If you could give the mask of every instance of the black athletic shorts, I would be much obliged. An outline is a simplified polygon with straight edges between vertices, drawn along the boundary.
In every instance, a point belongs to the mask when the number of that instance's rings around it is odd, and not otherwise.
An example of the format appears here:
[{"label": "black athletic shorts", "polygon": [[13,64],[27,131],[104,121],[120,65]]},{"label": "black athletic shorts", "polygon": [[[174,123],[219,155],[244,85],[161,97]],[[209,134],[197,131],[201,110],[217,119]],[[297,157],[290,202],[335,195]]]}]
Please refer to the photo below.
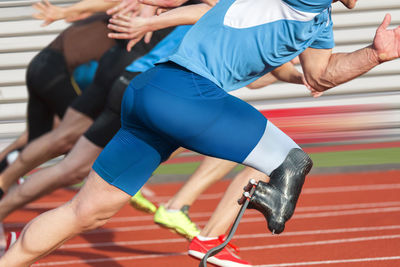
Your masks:
[{"label": "black athletic shorts", "polygon": [[116,79],[121,75],[127,66],[135,60],[145,55],[161,41],[166,36],[174,29],[172,28],[168,28],[154,32],[150,42],[147,44],[142,40],[132,48],[131,52],[127,52],[126,47],[127,41],[120,41],[103,55],[99,62],[98,68],[95,75],[93,83],[78,97],[73,102],[71,105],[72,108],[90,117],[95,120],[103,110],[106,103],[109,92]]},{"label": "black athletic shorts", "polygon": [[125,71],[115,82],[108,96],[106,105],[104,109],[96,119],[89,129],[83,135],[90,141],[96,145],[103,148],[112,138],[120,128],[121,124],[120,113],[121,115],[121,104],[124,93],[131,80],[137,75],[141,73],[137,72],[131,72]]}]

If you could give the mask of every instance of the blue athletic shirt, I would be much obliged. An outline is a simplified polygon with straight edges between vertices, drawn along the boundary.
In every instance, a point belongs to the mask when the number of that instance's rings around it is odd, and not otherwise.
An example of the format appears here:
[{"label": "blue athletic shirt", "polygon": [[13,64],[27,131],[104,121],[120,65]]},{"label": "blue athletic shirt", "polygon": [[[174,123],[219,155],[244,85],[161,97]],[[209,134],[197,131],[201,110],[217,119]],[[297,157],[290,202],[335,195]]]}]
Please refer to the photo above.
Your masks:
[{"label": "blue athletic shirt", "polygon": [[204,15],[185,36],[176,53],[170,56],[170,60],[212,81],[227,92],[243,87],[279,66],[293,59],[308,47],[320,49],[329,49],[334,47],[331,14],[331,0],[220,0],[217,5]]},{"label": "blue athletic shirt", "polygon": [[177,27],[161,41],[148,53],[140,58],[132,62],[126,69],[127,71],[132,72],[143,72],[155,66],[154,64],[167,57],[171,55],[175,52],[182,40],[185,35],[192,26],[186,25],[184,26],[179,26]]}]

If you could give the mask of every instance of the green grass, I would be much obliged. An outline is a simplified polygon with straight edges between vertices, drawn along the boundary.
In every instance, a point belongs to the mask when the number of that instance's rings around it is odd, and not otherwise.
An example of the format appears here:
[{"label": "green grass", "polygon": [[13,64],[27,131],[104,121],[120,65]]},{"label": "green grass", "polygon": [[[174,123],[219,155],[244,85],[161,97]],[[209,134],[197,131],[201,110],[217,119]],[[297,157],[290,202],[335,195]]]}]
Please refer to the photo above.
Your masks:
[{"label": "green grass", "polygon": [[316,153],[310,155],[316,167],[325,167],[348,166],[370,165],[389,164],[395,164],[400,163],[400,148],[385,148],[381,149],[358,150],[350,151],[331,152],[321,153]]},{"label": "green grass", "polygon": [[[400,148],[394,148],[372,149],[366,150],[342,151],[338,152],[331,152],[317,153],[309,154],[314,162],[314,167],[330,167],[353,166],[371,165],[388,164],[400,164]],[[165,164],[160,166],[155,172],[155,174],[178,174],[187,175],[193,173],[200,163],[201,162],[190,162],[192,163],[170,164]],[[239,166],[235,168],[235,172],[241,170],[244,166]]]},{"label": "green grass", "polygon": [[154,174],[182,174],[184,175],[193,173],[193,172],[200,164],[200,162],[192,162],[188,163],[170,164],[165,164],[161,165],[155,170]]}]

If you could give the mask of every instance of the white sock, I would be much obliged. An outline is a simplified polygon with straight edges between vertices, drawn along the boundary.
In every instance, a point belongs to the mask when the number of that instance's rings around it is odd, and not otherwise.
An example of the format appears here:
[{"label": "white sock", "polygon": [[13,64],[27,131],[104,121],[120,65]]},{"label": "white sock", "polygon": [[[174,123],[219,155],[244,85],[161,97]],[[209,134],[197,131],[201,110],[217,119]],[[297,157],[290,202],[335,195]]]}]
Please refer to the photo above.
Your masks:
[{"label": "white sock", "polygon": [[199,235],[195,236],[201,241],[206,241],[215,240],[219,238],[217,237],[206,237]]}]

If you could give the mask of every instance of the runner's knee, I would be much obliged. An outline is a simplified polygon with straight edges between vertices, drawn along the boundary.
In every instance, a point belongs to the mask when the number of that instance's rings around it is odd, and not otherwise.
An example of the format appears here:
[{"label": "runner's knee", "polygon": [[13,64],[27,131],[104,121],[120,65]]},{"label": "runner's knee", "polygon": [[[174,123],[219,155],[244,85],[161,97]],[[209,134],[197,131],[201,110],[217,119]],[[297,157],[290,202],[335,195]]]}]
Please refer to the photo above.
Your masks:
[{"label": "runner's knee", "polygon": [[78,160],[73,159],[73,162],[68,162],[67,158],[62,161],[59,165],[60,170],[64,171],[63,172],[62,176],[60,178],[60,183],[64,186],[73,185],[82,182],[84,178],[86,178],[90,171],[91,165],[92,164],[78,164],[80,163],[76,161]]},{"label": "runner's knee", "polygon": [[51,141],[53,145],[51,149],[55,153],[59,154],[63,154],[69,151],[73,147],[80,136],[81,135],[75,132],[71,131],[67,129],[57,128],[52,136],[52,140]]},{"label": "runner's knee", "polygon": [[90,230],[95,229],[103,225],[110,219],[113,214],[109,214],[97,208],[102,205],[97,205],[93,203],[84,202],[80,202],[72,206],[74,215],[80,231],[81,232]]}]

